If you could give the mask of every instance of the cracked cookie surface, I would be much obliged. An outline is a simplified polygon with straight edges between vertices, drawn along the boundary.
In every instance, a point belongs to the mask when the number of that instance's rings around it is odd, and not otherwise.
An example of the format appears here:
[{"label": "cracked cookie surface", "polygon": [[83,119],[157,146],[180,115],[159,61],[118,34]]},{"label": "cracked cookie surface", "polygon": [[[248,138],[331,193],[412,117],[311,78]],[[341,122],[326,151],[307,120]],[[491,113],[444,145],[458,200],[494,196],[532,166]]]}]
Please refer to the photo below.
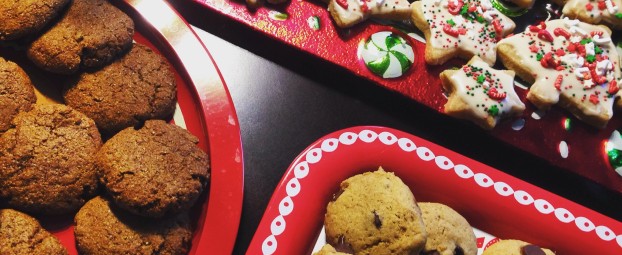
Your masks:
[{"label": "cracked cookie surface", "polygon": [[51,72],[63,74],[72,74],[82,68],[98,68],[110,63],[116,57],[131,47],[134,30],[134,24],[131,18],[105,0],[74,0],[65,14],[55,25],[32,43],[27,50],[27,54],[30,60],[40,67]]},{"label": "cracked cookie surface", "polygon": [[138,125],[148,119],[165,119],[174,113],[176,101],[176,86],[175,77],[170,66],[165,59],[146,46],[135,43],[130,52],[117,61],[102,69],[92,73],[84,73],[76,80],[70,83],[65,91],[64,98],[67,104],[84,113],[95,121],[102,132],[109,134],[113,134],[127,127]]},{"label": "cracked cookie surface", "polygon": [[12,128],[5,132],[0,138],[0,197],[4,198],[10,206],[26,212],[46,214],[63,214],[75,211],[94,195],[97,189],[97,178],[95,170],[94,157],[102,142],[98,131],[93,121],[83,114],[65,105],[53,104],[51,105],[35,105],[31,111],[19,113],[12,123]]},{"label": "cracked cookie surface", "polygon": [[131,127],[123,130],[107,141],[97,155],[97,163],[100,179],[117,205],[136,214],[156,218],[174,214],[188,209],[194,204],[203,190],[209,178],[209,162],[207,154],[197,147],[198,139],[182,128],[167,123],[161,120],[149,120],[138,130]]},{"label": "cracked cookie surface", "polygon": [[392,173],[388,173],[381,169],[374,172],[368,172],[351,177],[341,183],[339,192],[333,197],[333,201],[329,202],[325,216],[326,241],[339,251],[357,254],[418,254],[424,246],[427,235],[422,219],[420,210],[416,203],[415,197],[407,186],[397,177]]},{"label": "cracked cookie surface", "polygon": [[80,254],[91,255],[137,254],[144,255],[166,254],[171,255],[188,253],[192,240],[192,232],[187,213],[182,213],[172,218],[162,219],[149,219],[130,214],[114,206],[113,203],[101,197],[96,197],[85,204],[75,216],[75,226],[74,231],[77,247]]},{"label": "cracked cookie surface", "polygon": [[36,98],[33,85],[28,76],[18,65],[1,57],[0,58],[0,134],[10,128],[12,119],[20,112],[32,110],[32,105],[36,102]]},{"label": "cracked cookie surface", "polygon": [[63,255],[68,254],[66,250],[62,245],[59,240],[43,228],[35,218],[21,212],[10,209],[0,209],[0,245],[0,254],[7,255],[32,254]]},{"label": "cracked cookie surface", "polygon": [[425,224],[428,237],[424,250],[421,254],[430,255],[434,254],[439,255],[452,255],[456,254],[471,255],[477,255],[477,247],[476,238],[472,228],[465,218],[451,208],[445,205],[437,203],[418,203],[422,213],[423,220]]},{"label": "cracked cookie surface", "polygon": [[13,40],[37,33],[61,12],[64,7],[71,1],[69,0],[22,0],[18,1],[12,0],[0,0],[0,24],[0,41]]}]

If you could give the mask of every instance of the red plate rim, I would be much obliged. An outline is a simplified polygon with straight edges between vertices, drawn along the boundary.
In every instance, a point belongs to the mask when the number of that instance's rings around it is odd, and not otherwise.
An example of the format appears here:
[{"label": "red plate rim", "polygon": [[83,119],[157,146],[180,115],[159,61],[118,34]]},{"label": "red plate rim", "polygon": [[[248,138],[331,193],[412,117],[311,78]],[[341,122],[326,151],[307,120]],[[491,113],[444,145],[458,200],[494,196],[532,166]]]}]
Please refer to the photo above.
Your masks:
[{"label": "red plate rim", "polygon": [[175,62],[179,72],[189,85],[195,89],[194,93],[201,103],[200,113],[205,121],[203,127],[208,135],[211,166],[211,181],[206,215],[200,233],[195,233],[193,243],[192,254],[232,254],[240,222],[243,198],[244,173],[243,166],[242,145],[238,120],[229,92],[222,76],[208,50],[187,22],[164,0],[113,0],[115,4],[122,9],[136,14],[142,18],[155,37],[163,47],[162,51],[174,58],[169,60]]},{"label": "red plate rim", "polygon": [[490,167],[413,135],[392,128],[369,126],[361,126],[344,129],[327,135],[310,145],[291,164],[276,189],[246,254],[309,254],[322,226],[325,207],[331,196],[338,188],[340,182],[350,176],[382,166],[398,175],[410,186],[418,200],[441,202],[452,206],[464,215],[473,226],[504,239],[519,239],[553,248],[560,254],[617,254],[622,252],[622,223]]}]

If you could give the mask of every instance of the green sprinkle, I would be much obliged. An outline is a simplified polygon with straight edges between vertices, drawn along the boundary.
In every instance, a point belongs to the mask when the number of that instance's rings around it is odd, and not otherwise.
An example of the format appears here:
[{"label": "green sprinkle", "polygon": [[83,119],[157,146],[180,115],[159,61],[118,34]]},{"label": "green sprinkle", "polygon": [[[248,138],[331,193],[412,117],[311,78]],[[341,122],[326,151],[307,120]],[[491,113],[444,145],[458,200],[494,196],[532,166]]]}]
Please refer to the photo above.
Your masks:
[{"label": "green sprinkle", "polygon": [[543,58],[543,54],[539,53],[537,53],[536,56],[537,61],[539,61]]},{"label": "green sprinkle", "polygon": [[453,27],[454,25],[455,27],[455,21],[454,23],[453,19],[449,19],[448,21],[447,19],[447,23]]},{"label": "green sprinkle", "polygon": [[594,55],[587,55],[586,60],[590,63],[592,63],[596,60]]},{"label": "green sprinkle", "polygon": [[594,48],[596,54],[601,54],[603,51],[600,47],[596,46]]},{"label": "green sprinkle", "polygon": [[580,43],[580,44],[584,45],[589,43],[592,42],[591,38],[585,38],[581,40]]},{"label": "green sprinkle", "polygon": [[489,35],[490,38],[495,38],[496,37],[496,33],[495,32],[491,32]]},{"label": "green sprinkle", "polygon": [[499,113],[499,107],[498,109],[497,105],[492,105],[488,110],[488,112],[491,116],[496,117]]},{"label": "green sprinkle", "polygon": [[477,82],[480,84],[481,84],[485,81],[486,77],[484,75],[480,74],[477,78]]},{"label": "green sprinkle", "polygon": [[622,19],[622,13],[616,13],[615,16],[616,18],[621,19]]},{"label": "green sprinkle", "polygon": [[483,18],[483,17],[478,15],[477,17],[476,15],[476,19],[479,23],[483,23],[487,21]]}]

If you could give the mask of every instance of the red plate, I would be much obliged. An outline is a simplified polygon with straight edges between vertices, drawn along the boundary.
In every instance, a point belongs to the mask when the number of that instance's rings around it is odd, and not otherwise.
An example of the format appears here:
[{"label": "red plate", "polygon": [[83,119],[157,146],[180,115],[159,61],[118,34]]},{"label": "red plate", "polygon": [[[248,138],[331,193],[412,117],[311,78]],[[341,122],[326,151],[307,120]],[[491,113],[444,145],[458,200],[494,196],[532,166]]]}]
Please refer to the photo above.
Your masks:
[{"label": "red plate", "polygon": [[349,177],[363,172],[376,170],[381,165],[385,170],[394,172],[410,187],[418,201],[432,201],[447,204],[461,213],[473,226],[503,239],[519,239],[553,249],[559,254],[622,254],[622,223],[612,219],[471,159],[412,135],[393,129],[381,127],[354,127],[330,134],[313,143],[297,157],[288,169],[272,197],[248,250],[247,254],[310,254],[322,227],[325,208],[333,193],[339,189],[339,183]]},{"label": "red plate", "polygon": [[[243,165],[240,132],[237,117],[225,83],[208,51],[189,26],[165,1],[159,0],[117,0],[111,2],[131,16],[136,24],[135,41],[145,44],[164,55],[175,68],[177,79],[179,105],[173,121],[177,124],[183,126],[200,139],[199,146],[209,154],[211,162],[211,178],[209,189],[192,209],[191,214],[196,223],[191,254],[232,254],[240,219],[243,195]],[[43,219],[43,223],[46,228],[51,228],[53,232],[69,250],[71,254],[77,254],[75,245],[71,215],[61,219]]]}]

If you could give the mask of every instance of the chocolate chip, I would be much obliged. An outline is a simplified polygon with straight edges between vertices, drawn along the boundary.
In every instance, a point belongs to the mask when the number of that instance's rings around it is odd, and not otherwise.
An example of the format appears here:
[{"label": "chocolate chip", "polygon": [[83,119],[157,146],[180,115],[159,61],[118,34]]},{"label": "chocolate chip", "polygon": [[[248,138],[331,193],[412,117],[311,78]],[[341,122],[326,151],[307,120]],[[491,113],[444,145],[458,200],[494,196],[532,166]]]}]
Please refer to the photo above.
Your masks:
[{"label": "chocolate chip", "polygon": [[454,250],[454,255],[464,255],[464,251],[463,250],[460,246],[456,246],[456,248]]},{"label": "chocolate chip", "polygon": [[380,229],[382,225],[382,222],[379,216],[376,212],[377,211],[373,211],[374,217],[374,224],[377,229]]},{"label": "chocolate chip", "polygon": [[346,236],[340,235],[336,244],[333,245],[336,251],[346,253],[354,254],[354,251],[352,247],[349,243],[346,242],[345,237]]},{"label": "chocolate chip", "polygon": [[345,190],[341,189],[340,190],[333,194],[331,200],[333,202],[335,202],[340,196],[344,191]]},{"label": "chocolate chip", "polygon": [[539,247],[535,245],[530,244],[522,247],[521,251],[522,255],[546,255],[544,251]]}]

